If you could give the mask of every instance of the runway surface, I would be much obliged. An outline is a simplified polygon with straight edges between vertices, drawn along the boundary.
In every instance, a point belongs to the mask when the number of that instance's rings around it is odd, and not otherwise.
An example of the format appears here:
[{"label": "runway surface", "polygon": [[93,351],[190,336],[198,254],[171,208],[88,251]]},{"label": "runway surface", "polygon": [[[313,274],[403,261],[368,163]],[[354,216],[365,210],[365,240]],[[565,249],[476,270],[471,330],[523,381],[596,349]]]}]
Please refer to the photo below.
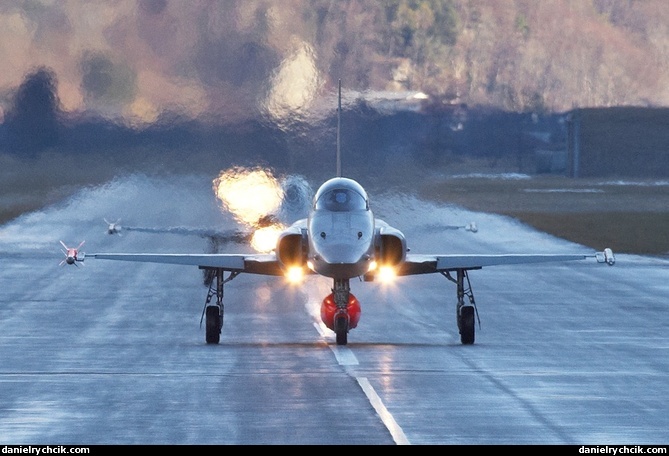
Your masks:
[{"label": "runway surface", "polygon": [[[90,259],[81,267],[61,267],[60,239],[72,247],[85,240],[84,251],[143,251],[204,252],[208,242],[197,236],[128,232],[119,237],[107,235],[103,218],[144,226],[185,226],[235,228],[233,219],[218,208],[208,180],[200,176],[176,176],[163,180],[139,175],[120,178],[102,187],[83,189],[72,199],[0,226],[0,444],[564,444],[597,445],[667,444],[669,440],[669,262],[650,257],[619,255],[613,268],[590,260],[555,264],[491,267],[469,273],[480,317],[474,346],[461,346],[455,320],[456,286],[439,275],[400,278],[393,286],[353,281],[351,285],[362,306],[362,315],[346,346],[336,346],[333,334],[319,322],[320,301],[331,291],[328,280],[312,277],[301,287],[284,284],[280,278],[241,275],[225,286],[225,322],[220,345],[206,345],[200,319],[206,293],[201,270],[187,266],[124,263]],[[374,213],[406,233],[412,253],[591,252],[588,248],[545,235],[508,218],[424,202],[390,193],[371,196]],[[475,221],[478,233],[443,228]],[[238,251],[244,247],[230,245],[227,251]]]}]

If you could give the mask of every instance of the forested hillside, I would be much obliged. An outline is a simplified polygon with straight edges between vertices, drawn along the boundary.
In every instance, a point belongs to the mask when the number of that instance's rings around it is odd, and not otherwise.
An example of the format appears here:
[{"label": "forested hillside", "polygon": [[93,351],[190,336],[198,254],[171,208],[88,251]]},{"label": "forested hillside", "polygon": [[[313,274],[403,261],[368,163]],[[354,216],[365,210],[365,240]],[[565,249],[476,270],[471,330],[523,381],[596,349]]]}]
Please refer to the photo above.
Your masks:
[{"label": "forested hillside", "polygon": [[[360,26],[360,33],[368,33],[363,37],[342,37],[349,47],[365,44],[371,48],[361,54],[384,57],[371,60],[366,67],[363,58],[349,70],[358,69],[358,79],[364,82],[366,74],[373,74],[379,78],[374,84],[417,89],[473,104],[490,104],[509,111],[547,110],[563,111],[578,107],[625,105],[665,105],[669,100],[669,2],[661,0],[636,1],[628,0],[505,0],[443,1],[423,0],[409,1],[398,0],[390,2],[380,2],[386,22],[372,34],[373,26]],[[392,68],[390,73],[374,63],[381,61]],[[389,74],[395,77],[390,81],[381,80]],[[371,36],[383,37],[375,42]]]},{"label": "forested hillside", "polygon": [[298,112],[342,78],[347,88],[357,91],[423,91],[435,104],[452,103],[490,106],[514,112],[562,112],[577,107],[596,107],[622,105],[669,106],[669,2],[665,0],[265,0],[143,0],[85,1],[7,0],[0,5],[0,116],[11,110],[12,97],[28,73],[40,66],[54,72],[59,103],[65,112],[96,111],[112,117],[121,116],[144,122],[156,121],[165,111],[176,111],[188,117],[210,116],[222,120],[253,116],[259,112]]}]

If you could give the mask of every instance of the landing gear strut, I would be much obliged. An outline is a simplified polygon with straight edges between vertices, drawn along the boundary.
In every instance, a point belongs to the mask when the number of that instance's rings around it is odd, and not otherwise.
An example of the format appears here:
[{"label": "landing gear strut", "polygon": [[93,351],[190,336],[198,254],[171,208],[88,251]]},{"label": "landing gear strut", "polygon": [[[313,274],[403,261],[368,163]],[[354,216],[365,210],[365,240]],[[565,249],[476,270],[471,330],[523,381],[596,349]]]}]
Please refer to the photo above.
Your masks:
[{"label": "landing gear strut", "polygon": [[[455,280],[448,271],[441,272],[447,279],[457,285],[457,293],[456,316],[457,325],[460,333],[461,343],[467,345],[474,344],[475,340],[475,327],[478,319],[478,314],[473,293],[466,269],[456,269],[457,274]],[[465,304],[465,295],[469,302]]]},{"label": "landing gear strut", "polygon": [[[234,279],[240,272],[231,272],[227,278],[224,278],[224,269],[215,268],[217,269],[206,268],[205,273],[213,277],[209,285],[209,289],[205,303],[200,324],[202,324],[202,319],[205,319],[205,339],[207,344],[218,344],[220,341],[220,336],[223,324],[224,310],[223,298],[224,294],[224,284]],[[217,298],[214,303],[211,302],[213,297]]]},{"label": "landing gear strut", "polygon": [[346,345],[349,328],[349,321],[348,307],[350,291],[349,279],[335,279],[333,288],[334,300],[337,309],[334,318],[334,331],[336,335],[336,341],[337,345]]}]

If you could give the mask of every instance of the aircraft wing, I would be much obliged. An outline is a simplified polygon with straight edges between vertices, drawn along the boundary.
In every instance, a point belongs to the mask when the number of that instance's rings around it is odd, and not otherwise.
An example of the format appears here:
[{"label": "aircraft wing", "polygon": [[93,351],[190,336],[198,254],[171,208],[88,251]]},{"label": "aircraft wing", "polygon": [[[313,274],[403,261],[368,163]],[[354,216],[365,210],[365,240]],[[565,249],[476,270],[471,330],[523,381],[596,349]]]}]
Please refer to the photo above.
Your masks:
[{"label": "aircraft wing", "polygon": [[197,266],[201,268],[219,268],[223,270],[255,274],[283,276],[284,272],[274,254],[209,254],[153,253],[86,253],[84,259],[92,258],[98,259],[153,263],[188,265]]},{"label": "aircraft wing", "polygon": [[159,234],[167,234],[190,235],[198,236],[208,238],[222,242],[235,242],[241,244],[247,244],[251,237],[252,232],[247,232],[236,230],[220,231],[212,229],[204,229],[185,227],[166,227],[162,228],[154,227],[145,227],[125,226],[122,228],[126,231],[132,231]]},{"label": "aircraft wing", "polygon": [[408,254],[404,263],[396,275],[411,275],[451,271],[462,269],[479,269],[488,266],[568,261],[583,260],[594,257],[598,263],[605,263],[612,265],[616,262],[611,249],[606,249],[602,252],[571,254],[472,254],[462,255],[458,254],[430,255]]}]

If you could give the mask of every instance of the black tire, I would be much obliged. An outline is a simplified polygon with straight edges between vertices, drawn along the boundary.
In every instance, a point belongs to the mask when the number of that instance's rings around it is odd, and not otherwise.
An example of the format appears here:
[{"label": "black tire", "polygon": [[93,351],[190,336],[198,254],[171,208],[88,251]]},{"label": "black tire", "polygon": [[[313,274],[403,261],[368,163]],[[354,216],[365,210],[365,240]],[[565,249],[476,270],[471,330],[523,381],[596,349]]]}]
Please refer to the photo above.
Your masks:
[{"label": "black tire", "polygon": [[346,313],[342,313],[335,316],[334,327],[334,331],[336,335],[336,341],[337,345],[346,345],[347,343],[348,326],[349,322],[348,316]]},{"label": "black tire", "polygon": [[222,317],[219,310],[218,306],[208,306],[206,310],[206,344],[218,344],[220,341],[220,336],[222,324]]},{"label": "black tire", "polygon": [[460,333],[461,339],[461,343],[467,345],[474,344],[475,340],[475,310],[473,306],[464,306],[460,308],[460,314],[458,318],[458,325]]},{"label": "black tire", "polygon": [[337,331],[336,332],[336,341],[337,345],[347,345],[347,331],[346,329],[342,329]]}]

